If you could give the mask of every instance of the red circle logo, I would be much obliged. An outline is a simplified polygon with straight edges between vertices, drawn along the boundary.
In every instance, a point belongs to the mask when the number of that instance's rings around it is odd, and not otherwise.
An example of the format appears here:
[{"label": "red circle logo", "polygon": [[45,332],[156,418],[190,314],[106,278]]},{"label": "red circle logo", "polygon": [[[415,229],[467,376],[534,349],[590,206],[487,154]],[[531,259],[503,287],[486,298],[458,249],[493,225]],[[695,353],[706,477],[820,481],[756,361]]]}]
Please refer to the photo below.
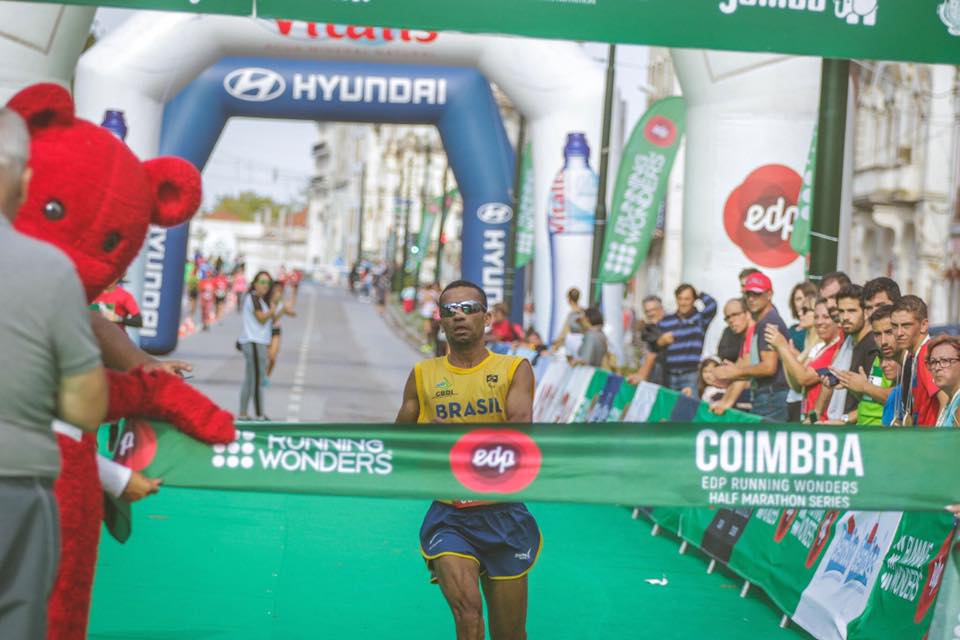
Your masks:
[{"label": "red circle logo", "polygon": [[529,486],[538,475],[542,465],[542,455],[537,445],[530,436],[515,430],[487,428],[475,430],[465,434],[455,443],[450,452],[450,463],[453,474],[464,487],[478,493],[515,493]]},{"label": "red circle logo", "polygon": [[115,460],[119,463],[136,471],[141,471],[150,465],[155,457],[157,449],[157,436],[150,424],[144,420],[138,419],[128,420],[120,442]]},{"label": "red circle logo", "polygon": [[789,244],[798,212],[797,204],[802,186],[802,177],[794,170],[783,165],[772,164],[763,166],[753,171],[729,196],[724,207],[724,227],[729,237],[751,261],[762,267],[775,268],[784,267],[799,257]]},{"label": "red circle logo", "polygon": [[662,147],[668,147],[673,144],[677,136],[677,128],[674,122],[663,116],[658,115],[651,118],[646,125],[644,129],[644,134],[647,140],[656,145]]}]

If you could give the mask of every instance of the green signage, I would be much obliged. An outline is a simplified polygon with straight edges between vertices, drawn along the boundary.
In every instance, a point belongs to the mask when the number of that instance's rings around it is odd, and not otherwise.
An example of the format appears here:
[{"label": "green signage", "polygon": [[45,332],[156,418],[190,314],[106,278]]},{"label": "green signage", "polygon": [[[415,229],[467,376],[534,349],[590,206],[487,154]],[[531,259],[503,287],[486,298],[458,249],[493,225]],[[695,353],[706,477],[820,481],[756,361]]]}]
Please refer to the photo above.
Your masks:
[{"label": "green signage", "polygon": [[482,426],[478,425],[321,425],[243,424],[235,443],[210,448],[166,426],[135,421],[122,438],[117,459],[172,486],[339,495],[427,498],[471,498],[738,508],[938,510],[958,499],[960,468],[956,463],[960,434],[953,430],[852,428],[811,430],[790,426],[748,424],[610,423]]},{"label": "green signage", "polygon": [[517,230],[515,268],[519,269],[527,265],[534,256],[535,237],[534,204],[534,177],[532,158],[532,145],[528,142],[524,148],[521,160],[520,191],[518,202],[517,221]]},{"label": "green signage", "polygon": [[635,127],[623,152],[614,189],[610,216],[605,233],[599,280],[606,283],[627,282],[645,260],[656,225],[657,216],[663,202],[672,165],[681,143],[684,129],[685,103],[681,97],[670,97],[654,103]]},{"label": "green signage", "polygon": [[794,223],[791,239],[791,246],[795,252],[806,260],[810,250],[810,226],[815,174],[816,170],[817,130],[815,126],[803,176],[803,180],[798,203],[798,216]]},{"label": "green signage", "polygon": [[354,24],[485,33],[502,33],[547,38],[707,49],[768,52],[841,58],[860,58],[960,64],[960,0],[483,0],[366,0],[358,3],[341,0],[257,0],[258,16]]},{"label": "green signage", "polygon": [[[781,53],[798,55],[960,64],[960,0],[486,0],[482,2],[467,0],[167,0],[73,0],[67,3],[129,8],[216,13],[358,25],[374,25],[400,28],[510,34],[545,38],[706,49]],[[61,4],[64,0],[39,0]]]}]

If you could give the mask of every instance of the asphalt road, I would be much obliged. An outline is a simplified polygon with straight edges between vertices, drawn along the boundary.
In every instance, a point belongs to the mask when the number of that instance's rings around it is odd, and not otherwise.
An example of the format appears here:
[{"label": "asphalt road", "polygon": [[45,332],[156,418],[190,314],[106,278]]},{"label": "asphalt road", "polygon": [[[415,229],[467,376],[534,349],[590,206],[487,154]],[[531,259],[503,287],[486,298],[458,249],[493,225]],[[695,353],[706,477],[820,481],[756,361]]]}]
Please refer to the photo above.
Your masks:
[{"label": "asphalt road", "polygon": [[[276,368],[265,390],[265,414],[273,420],[310,423],[392,422],[398,410],[405,380],[420,354],[401,339],[378,313],[374,305],[360,301],[341,290],[306,284],[302,286],[295,307],[297,317],[283,317],[280,351]],[[239,393],[245,366],[243,355],[234,348],[241,331],[241,316],[233,310],[209,329],[181,339],[176,351],[168,357],[189,361],[194,367],[192,383],[221,406],[235,414],[239,414]]]}]

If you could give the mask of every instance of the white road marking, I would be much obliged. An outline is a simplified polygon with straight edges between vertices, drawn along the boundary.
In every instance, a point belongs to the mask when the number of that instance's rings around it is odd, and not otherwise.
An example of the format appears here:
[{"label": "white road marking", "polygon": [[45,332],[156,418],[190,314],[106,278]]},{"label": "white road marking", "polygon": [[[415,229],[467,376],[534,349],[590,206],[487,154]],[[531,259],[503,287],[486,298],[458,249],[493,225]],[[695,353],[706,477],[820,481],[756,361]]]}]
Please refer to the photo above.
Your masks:
[{"label": "white road marking", "polygon": [[[313,332],[316,309],[316,292],[311,288],[309,296],[309,303],[305,327],[299,351],[299,355],[294,375],[294,384],[288,397],[287,422],[300,422],[301,403],[303,394],[303,388],[311,343],[313,339]],[[319,412],[322,416],[324,402],[321,397],[319,404]]]}]

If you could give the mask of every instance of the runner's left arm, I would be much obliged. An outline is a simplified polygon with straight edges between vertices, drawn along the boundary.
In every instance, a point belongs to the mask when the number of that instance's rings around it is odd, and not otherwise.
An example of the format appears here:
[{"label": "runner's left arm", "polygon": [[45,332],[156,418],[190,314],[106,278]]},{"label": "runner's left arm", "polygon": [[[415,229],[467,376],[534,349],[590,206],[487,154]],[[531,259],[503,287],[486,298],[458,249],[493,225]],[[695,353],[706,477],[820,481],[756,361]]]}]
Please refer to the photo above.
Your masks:
[{"label": "runner's left arm", "polygon": [[532,414],[534,391],[534,375],[530,362],[524,359],[520,364],[514,374],[506,399],[506,406],[507,422],[514,423],[530,423],[532,419]]}]

